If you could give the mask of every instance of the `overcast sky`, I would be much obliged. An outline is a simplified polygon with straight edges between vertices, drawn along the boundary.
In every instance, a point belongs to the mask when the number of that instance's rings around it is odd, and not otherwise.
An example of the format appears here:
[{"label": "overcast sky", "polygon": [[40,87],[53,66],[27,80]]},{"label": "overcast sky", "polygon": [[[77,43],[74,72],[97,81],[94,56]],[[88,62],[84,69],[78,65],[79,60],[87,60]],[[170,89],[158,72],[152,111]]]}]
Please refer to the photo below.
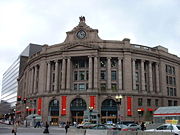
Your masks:
[{"label": "overcast sky", "polygon": [[111,40],[121,40],[124,38],[130,38],[132,43],[140,44],[152,47],[159,45],[161,45],[169,49],[169,52],[174,54],[180,56],[180,0],[0,0],[0,90],[1,90],[3,74],[17,58],[29,43],[34,43],[42,45],[45,44],[51,45],[63,42],[66,36],[66,32],[72,30],[79,22],[79,16],[85,16],[87,25],[91,27],[99,30],[99,35],[102,39]]}]

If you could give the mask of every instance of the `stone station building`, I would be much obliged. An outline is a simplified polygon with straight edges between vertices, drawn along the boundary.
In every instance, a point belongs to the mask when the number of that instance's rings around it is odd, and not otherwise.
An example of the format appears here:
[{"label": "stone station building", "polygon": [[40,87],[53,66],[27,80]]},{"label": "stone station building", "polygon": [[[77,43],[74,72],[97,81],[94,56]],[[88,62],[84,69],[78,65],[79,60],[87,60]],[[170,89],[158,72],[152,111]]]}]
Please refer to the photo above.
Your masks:
[{"label": "stone station building", "polygon": [[[130,39],[125,38],[121,41],[109,40],[102,40],[98,35],[98,30],[90,28],[85,22],[85,17],[80,17],[80,23],[70,31],[65,33],[68,35],[63,43],[52,45],[43,45],[41,51],[30,57],[27,57],[23,71],[20,75],[18,81],[18,92],[17,113],[17,118],[23,119],[28,115],[34,113],[41,115],[44,122],[49,120],[53,124],[70,121],[71,122],[75,121],[80,122],[83,120],[84,111],[94,111],[99,113],[91,119],[98,119],[98,121],[104,123],[108,121],[117,122],[119,119],[125,121],[152,121],[152,112],[160,106],[176,106],[180,104],[180,58],[175,55],[168,53],[168,49],[161,46],[151,47],[130,43]],[[122,95],[121,102],[117,102],[116,95]]]}]

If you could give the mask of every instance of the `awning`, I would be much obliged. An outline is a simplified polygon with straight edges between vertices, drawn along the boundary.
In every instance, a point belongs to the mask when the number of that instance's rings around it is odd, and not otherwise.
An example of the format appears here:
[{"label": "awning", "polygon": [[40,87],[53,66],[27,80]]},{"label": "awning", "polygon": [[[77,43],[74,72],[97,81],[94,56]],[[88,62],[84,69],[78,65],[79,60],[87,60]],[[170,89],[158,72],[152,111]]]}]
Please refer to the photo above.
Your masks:
[{"label": "awning", "polygon": [[154,110],[154,115],[153,113],[154,117],[167,116],[180,116],[180,106],[169,106],[167,107],[159,107],[155,112]]},{"label": "awning", "polygon": [[154,111],[156,109],[151,108],[147,108],[148,111]]},{"label": "awning", "polygon": [[144,108],[138,108],[137,111],[144,111]]},{"label": "awning", "polygon": [[27,110],[29,111],[35,111],[37,109],[31,108],[29,109]]},{"label": "awning", "polygon": [[17,114],[21,113],[21,111],[16,111],[16,115]]}]

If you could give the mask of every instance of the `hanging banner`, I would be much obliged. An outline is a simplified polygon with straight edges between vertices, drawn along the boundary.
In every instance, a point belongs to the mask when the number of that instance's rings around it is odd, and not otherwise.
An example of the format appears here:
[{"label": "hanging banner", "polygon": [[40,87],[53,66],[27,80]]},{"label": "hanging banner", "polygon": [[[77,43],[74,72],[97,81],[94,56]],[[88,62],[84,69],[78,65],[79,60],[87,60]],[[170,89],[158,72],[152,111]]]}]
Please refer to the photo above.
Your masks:
[{"label": "hanging banner", "polygon": [[42,98],[38,98],[38,109],[37,107],[38,113],[37,111],[38,115],[41,115],[42,102]]},{"label": "hanging banner", "polygon": [[90,107],[93,107],[94,110],[96,107],[96,96],[90,96]]},{"label": "hanging banner", "polygon": [[67,96],[62,96],[61,101],[61,115],[66,115],[66,104]]},{"label": "hanging banner", "polygon": [[132,116],[132,98],[128,96],[127,99],[127,116]]}]

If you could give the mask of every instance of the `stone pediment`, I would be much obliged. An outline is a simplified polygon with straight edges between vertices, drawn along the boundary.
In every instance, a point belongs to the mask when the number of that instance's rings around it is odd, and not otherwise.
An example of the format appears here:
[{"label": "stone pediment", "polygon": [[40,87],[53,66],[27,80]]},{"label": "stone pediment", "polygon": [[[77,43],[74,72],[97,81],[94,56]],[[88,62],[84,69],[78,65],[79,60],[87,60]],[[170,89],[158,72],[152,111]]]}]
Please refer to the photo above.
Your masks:
[{"label": "stone pediment", "polygon": [[98,45],[94,45],[86,43],[79,43],[75,44],[65,45],[65,47],[61,48],[62,51],[66,51],[79,50],[98,50],[100,47]]},{"label": "stone pediment", "polygon": [[93,41],[100,42],[103,40],[101,39],[100,39],[98,35],[98,31],[97,29],[93,29],[86,24],[85,21],[85,17],[80,17],[80,21],[78,25],[79,26],[74,27],[71,31],[66,32],[67,35],[65,40],[64,43],[68,43],[81,42],[91,42]]}]

